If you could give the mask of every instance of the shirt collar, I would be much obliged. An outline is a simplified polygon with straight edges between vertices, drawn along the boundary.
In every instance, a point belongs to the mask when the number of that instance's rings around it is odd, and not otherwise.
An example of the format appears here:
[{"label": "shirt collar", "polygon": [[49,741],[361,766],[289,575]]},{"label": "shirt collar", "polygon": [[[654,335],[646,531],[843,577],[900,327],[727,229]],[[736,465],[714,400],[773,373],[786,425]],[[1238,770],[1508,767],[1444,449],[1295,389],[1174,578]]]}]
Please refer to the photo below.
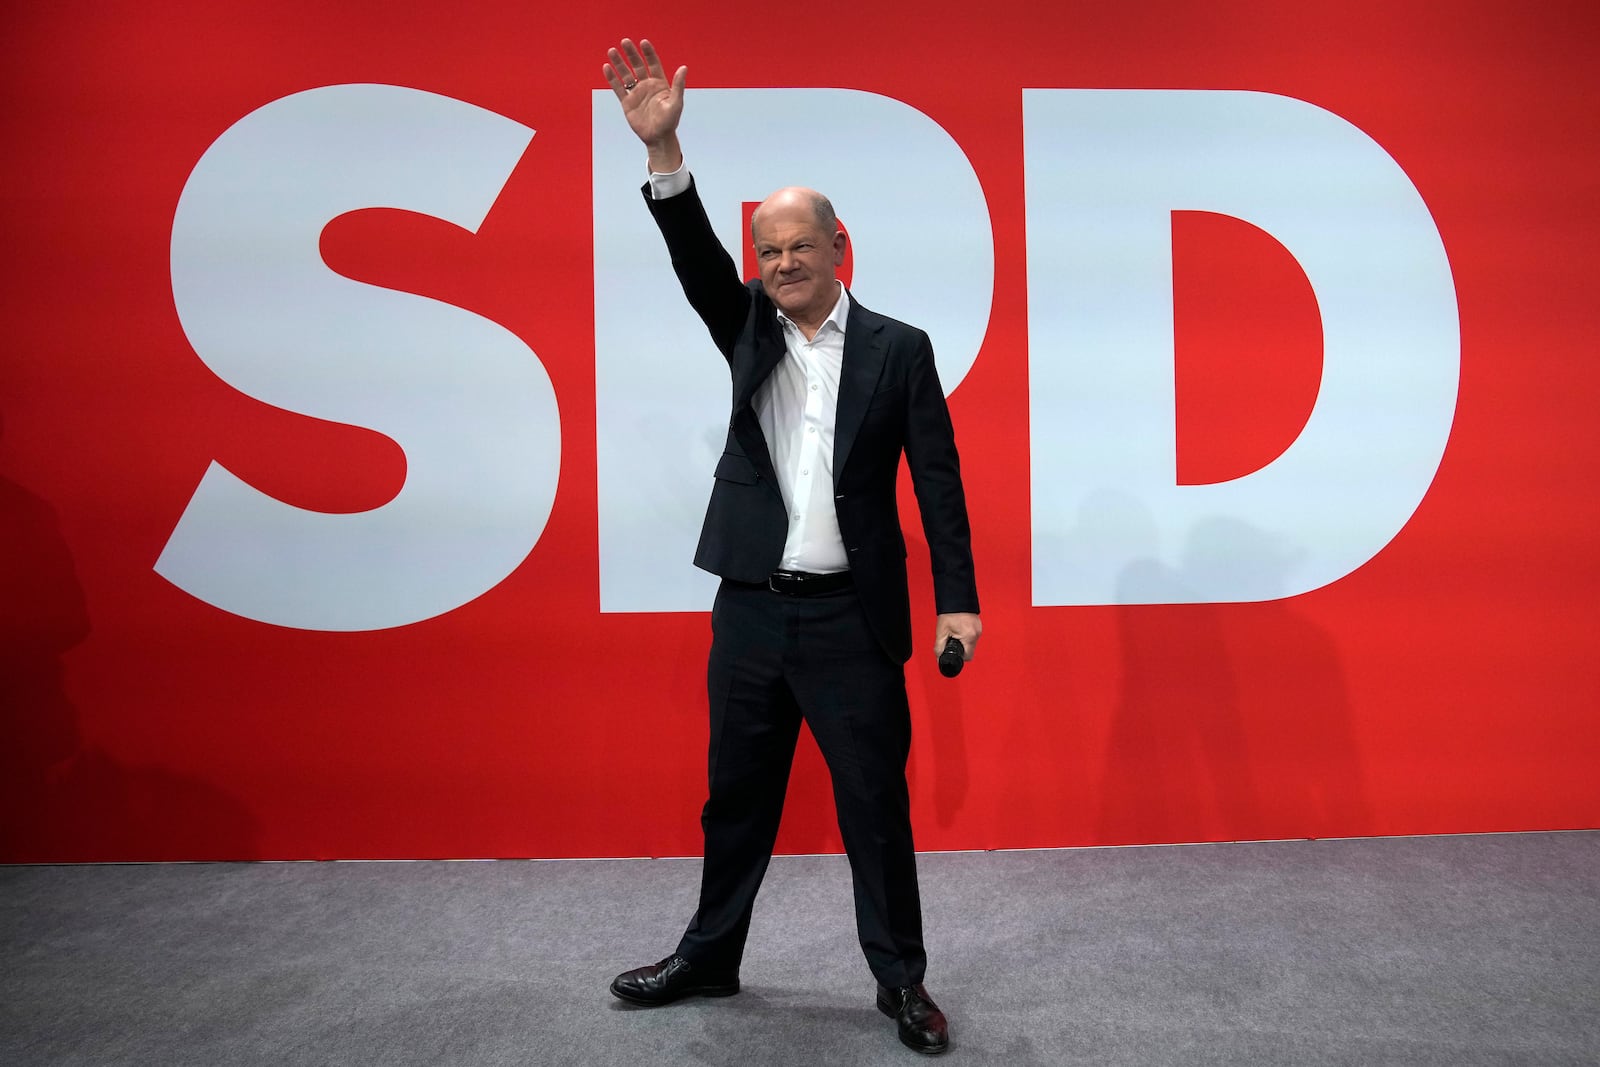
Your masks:
[{"label": "shirt collar", "polygon": [[[845,333],[850,305],[848,293],[843,284],[839,282],[839,296],[832,310],[825,320],[819,325],[816,336],[820,336],[823,330],[831,324],[841,336]],[[798,331],[798,327],[783,311],[778,311],[777,315],[781,325]]]}]

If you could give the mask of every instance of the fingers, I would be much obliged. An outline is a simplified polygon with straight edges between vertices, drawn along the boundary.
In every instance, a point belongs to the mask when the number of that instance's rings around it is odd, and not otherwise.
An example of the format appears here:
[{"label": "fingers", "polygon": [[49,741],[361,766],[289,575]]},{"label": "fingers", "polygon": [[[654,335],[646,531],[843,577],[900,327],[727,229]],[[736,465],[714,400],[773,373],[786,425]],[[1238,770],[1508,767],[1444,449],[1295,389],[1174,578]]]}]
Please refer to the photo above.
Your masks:
[{"label": "fingers", "polygon": [[[614,47],[609,49],[607,57],[609,62],[603,67],[603,73],[608,83],[619,99],[625,98],[627,92],[635,86],[639,78],[618,49]],[[623,44],[631,49],[631,42],[624,40]]]},{"label": "fingers", "polygon": [[608,63],[603,66],[602,72],[605,79],[619,99],[626,97],[627,89],[625,83],[612,64]]},{"label": "fingers", "polygon": [[961,641],[965,660],[970,661],[974,658],[977,644],[982,632],[982,625],[980,617],[974,613],[951,613],[938,616],[936,628],[935,656],[942,654],[946,640],[952,636]]},{"label": "fingers", "polygon": [[[621,48],[624,56],[633,73],[632,81],[639,81],[649,76],[648,67],[637,46],[630,39],[624,38],[621,42]],[[657,67],[659,71],[659,61]]]},{"label": "fingers", "polygon": [[[667,81],[666,72],[652,43],[646,39],[636,46],[632,40],[624,38],[618,47],[610,48],[607,55],[608,62],[602,68],[603,76],[613,91],[621,99],[638,84],[648,79]],[[686,84],[687,66],[679,67],[671,80],[671,90],[680,95]]]},{"label": "fingers", "polygon": [[643,64],[646,74],[651,77],[666,79],[665,71],[652,43],[647,39],[642,39],[640,45],[643,55]]}]

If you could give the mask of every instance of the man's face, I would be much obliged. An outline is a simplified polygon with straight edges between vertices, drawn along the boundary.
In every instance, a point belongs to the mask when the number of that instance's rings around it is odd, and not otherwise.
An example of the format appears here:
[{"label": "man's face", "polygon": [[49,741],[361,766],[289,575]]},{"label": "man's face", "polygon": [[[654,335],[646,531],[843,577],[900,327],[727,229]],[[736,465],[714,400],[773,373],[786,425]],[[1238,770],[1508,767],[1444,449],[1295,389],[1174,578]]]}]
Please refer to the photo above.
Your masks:
[{"label": "man's face", "polygon": [[837,302],[836,268],[842,264],[845,238],[841,232],[825,234],[810,203],[802,198],[775,194],[757,210],[753,236],[763,287],[770,299],[789,317],[802,326],[818,326]]}]

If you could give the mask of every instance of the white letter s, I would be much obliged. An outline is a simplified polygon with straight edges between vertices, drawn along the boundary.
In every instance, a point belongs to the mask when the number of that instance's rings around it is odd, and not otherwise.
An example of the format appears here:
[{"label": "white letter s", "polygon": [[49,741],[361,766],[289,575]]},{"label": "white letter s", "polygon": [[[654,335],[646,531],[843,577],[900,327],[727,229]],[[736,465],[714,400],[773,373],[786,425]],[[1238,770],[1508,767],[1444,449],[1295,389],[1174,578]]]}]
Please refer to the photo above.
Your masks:
[{"label": "white letter s", "polygon": [[397,86],[339,84],[275,100],[241,119],[210,147],[191,173],[177,207],[171,241],[171,279],[180,323],[199,357],[230,385],[262,401],[310,416],[372,428],[396,440],[407,457],[406,483],[392,501],[362,514],[326,514],[293,507],[255,490],[215,462],[205,474],[155,565],[156,571],[185,591],[228,612],[270,624],[311,630],[358,631],[407,625],[451,610],[490,590],[520,564],[540,536],[553,503],[560,466],[559,412],[550,379],[533,352],[507,329],[458,307],[345,279],[323,264],[317,243],[327,221],[352,210],[384,206],[424,213],[476,232],[534,133],[524,125],[459,100]]}]

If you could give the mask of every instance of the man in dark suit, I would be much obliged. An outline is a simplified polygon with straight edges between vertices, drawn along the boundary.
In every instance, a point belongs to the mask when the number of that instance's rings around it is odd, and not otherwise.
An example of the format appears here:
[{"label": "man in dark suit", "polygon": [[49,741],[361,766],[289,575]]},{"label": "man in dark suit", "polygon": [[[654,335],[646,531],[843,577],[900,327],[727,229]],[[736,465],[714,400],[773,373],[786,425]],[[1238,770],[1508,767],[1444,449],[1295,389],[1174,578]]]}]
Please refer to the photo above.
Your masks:
[{"label": "man in dark suit", "polygon": [[631,127],[647,148],[650,176],[643,191],[690,303],[704,320],[733,377],[733,415],[694,562],[723,578],[713,610],[708,685],[710,699],[709,798],[703,811],[705,862],[698,910],[672,956],[617,977],[610,989],[623,1000],[656,1007],[690,995],[734,994],[754,900],[772,852],[801,719],[808,723],[830,769],[843,842],[851,864],[861,945],[878,984],[877,1006],[896,1020],[900,1039],[921,1052],[948,1048],[947,1022],[922,985],[926,965],[905,772],[911,736],[903,667],[912,649],[904,543],[897,511],[896,482],[902,452],[910,469],[931,557],[937,611],[936,650],[955,637],[969,660],[981,633],[965,503],[951,423],[926,333],[863,308],[836,280],[846,241],[827,199],[809,189],[781,189],[761,204],[751,221],[761,280],[746,284],[713,233],[677,140],[687,68],[669,80],[652,45],[624,40],[603,69]]}]

